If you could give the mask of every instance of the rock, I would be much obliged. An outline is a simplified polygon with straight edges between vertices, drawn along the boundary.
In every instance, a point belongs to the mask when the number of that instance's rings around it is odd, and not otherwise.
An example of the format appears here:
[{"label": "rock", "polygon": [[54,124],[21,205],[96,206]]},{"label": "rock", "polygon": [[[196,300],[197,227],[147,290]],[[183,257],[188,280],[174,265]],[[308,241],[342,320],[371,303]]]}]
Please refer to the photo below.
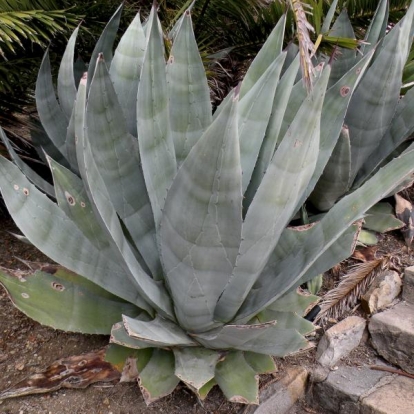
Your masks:
[{"label": "rock", "polygon": [[402,298],[407,302],[414,304],[414,266],[413,266],[406,268],[404,273],[403,290]]},{"label": "rock", "polygon": [[361,299],[361,303],[364,310],[368,313],[373,314],[389,306],[401,292],[402,281],[399,275],[396,271],[389,270],[389,271],[383,273],[376,279],[367,292]]},{"label": "rock", "polygon": [[328,367],[324,367],[320,365],[319,365],[314,368],[310,374],[310,381],[313,383],[317,383],[325,381],[330,372],[330,370]]},{"label": "rock", "polygon": [[406,377],[399,376],[389,383],[380,387],[365,398],[362,399],[360,413],[363,414],[413,414],[414,410],[414,380]]},{"label": "rock", "polygon": [[299,367],[295,368],[289,368],[282,379],[267,386],[260,392],[259,400],[260,402],[259,406],[250,405],[242,409],[241,413],[246,414],[275,414],[273,413],[284,414],[288,412],[300,398],[304,396],[308,374],[308,372],[303,367]]},{"label": "rock", "polygon": [[369,331],[371,335],[372,344],[379,354],[388,361],[399,366],[408,372],[414,374],[414,360],[413,356],[414,344],[414,305],[402,302],[394,307],[381,313],[375,314],[371,319],[369,326]]},{"label": "rock", "polygon": [[339,360],[350,352],[359,345],[366,325],[365,319],[356,316],[352,316],[343,320],[326,331],[324,335],[319,342],[316,355],[316,358],[322,366],[334,366]]},{"label": "rock", "polygon": [[391,374],[381,371],[375,371],[368,368],[370,367],[361,367],[361,368],[342,366],[338,370],[330,372],[326,380],[322,382],[310,385],[309,404],[315,408],[316,412],[326,414],[354,414],[359,413],[360,403],[360,398],[366,394],[383,378],[387,377],[392,378]]}]

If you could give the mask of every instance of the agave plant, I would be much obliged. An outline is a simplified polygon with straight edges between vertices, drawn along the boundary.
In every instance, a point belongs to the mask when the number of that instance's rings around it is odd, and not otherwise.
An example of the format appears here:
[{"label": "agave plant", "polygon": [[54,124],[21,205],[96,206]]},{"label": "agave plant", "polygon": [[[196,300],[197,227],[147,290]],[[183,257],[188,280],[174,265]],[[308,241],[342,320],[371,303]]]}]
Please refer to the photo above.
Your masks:
[{"label": "agave plant", "polygon": [[323,171],[340,131],[350,98],[374,55],[371,50],[328,89],[331,65],[318,65],[312,92],[300,104],[281,139],[277,139],[286,123],[288,99],[300,88],[306,96],[301,80],[294,86],[299,67],[299,56],[290,61],[282,48],[285,19],[280,20],[239,86],[212,115],[206,78],[192,29],[190,10],[185,12],[174,29],[171,53],[166,64],[161,26],[154,7],[144,30],[138,14],[123,36],[114,54],[112,47],[121,12],[119,8],[97,42],[88,71],[77,84],[73,60],[77,29],[70,39],[59,70],[56,99],[47,52],[44,57],[36,86],[37,107],[44,132],[38,134],[53,175],[53,187],[34,173],[13,152],[3,131],[1,136],[10,149],[14,163],[0,156],[0,187],[8,210],[27,239],[60,265],[32,265],[30,272],[0,270],[0,279],[17,307],[35,320],[58,329],[95,334],[111,334],[107,358],[121,368],[126,357],[135,359],[142,393],[147,404],[171,392],[181,380],[202,399],[216,383],[231,402],[258,403],[258,374],[276,369],[272,356],[283,356],[308,346],[304,336],[313,330],[313,325],[302,318],[305,308],[316,298],[299,294],[296,288],[350,255],[360,225],[356,224],[365,211],[414,171],[414,151],[407,152],[384,167],[356,191],[339,201],[316,225],[289,228],[289,222]]},{"label": "agave plant", "polygon": [[[345,49],[332,64],[331,83],[343,76],[361,57],[360,52],[365,53],[379,44],[369,67],[365,72],[351,99],[343,128],[329,161],[310,198],[311,203],[320,211],[327,211],[345,194],[358,188],[381,167],[407,148],[414,129],[414,119],[412,115],[414,108],[414,91],[410,90],[402,97],[400,93],[403,83],[404,68],[410,52],[413,34],[411,24],[412,5],[408,11],[407,15],[387,33],[389,5],[387,0],[381,0],[378,5],[376,13],[366,33],[365,42],[359,53]],[[335,35],[353,38],[355,35],[347,14],[347,10],[343,10],[330,31]]]}]

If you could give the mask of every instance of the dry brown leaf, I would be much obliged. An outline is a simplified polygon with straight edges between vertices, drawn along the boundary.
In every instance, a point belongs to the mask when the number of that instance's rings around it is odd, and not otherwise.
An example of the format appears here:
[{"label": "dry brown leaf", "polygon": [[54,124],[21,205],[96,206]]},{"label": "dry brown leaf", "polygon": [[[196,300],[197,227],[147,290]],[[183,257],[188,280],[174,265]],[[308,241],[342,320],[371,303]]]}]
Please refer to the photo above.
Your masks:
[{"label": "dry brown leaf", "polygon": [[314,323],[331,318],[338,319],[346,312],[354,308],[358,301],[365,293],[375,278],[382,272],[388,268],[391,259],[388,256],[368,262],[364,262],[353,267],[352,272],[344,276],[336,288],[328,292],[323,298],[319,306],[321,309],[314,322]]},{"label": "dry brown leaf", "polygon": [[0,393],[0,400],[27,395],[34,394],[44,393],[57,390],[61,388],[85,388],[94,383],[99,382],[109,382],[120,379],[120,372],[113,367],[109,362],[104,361],[105,353],[105,349],[77,356],[60,359],[56,361],[42,372],[33,374],[6,390]]}]

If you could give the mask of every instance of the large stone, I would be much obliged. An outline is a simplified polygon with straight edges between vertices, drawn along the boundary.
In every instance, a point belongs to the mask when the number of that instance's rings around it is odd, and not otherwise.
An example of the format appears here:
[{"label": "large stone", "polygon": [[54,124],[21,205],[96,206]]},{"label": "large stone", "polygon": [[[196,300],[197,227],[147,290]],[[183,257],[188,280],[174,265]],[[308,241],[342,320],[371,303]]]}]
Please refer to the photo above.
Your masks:
[{"label": "large stone", "polygon": [[403,290],[403,295],[402,293],[403,300],[412,304],[414,304],[414,266],[413,266],[406,268],[404,273]]},{"label": "large stone", "polygon": [[406,371],[414,374],[414,305],[402,302],[394,307],[381,313],[375,314],[371,319],[369,326],[369,331],[371,335],[372,343],[377,352],[388,361],[401,367]]},{"label": "large stone", "polygon": [[308,373],[303,367],[295,367],[293,368],[289,368],[282,379],[267,386],[260,392],[260,406],[255,406],[251,405],[242,409],[241,413],[246,414],[276,414],[284,414],[288,412],[300,398],[304,397]]},{"label": "large stone", "polygon": [[389,271],[382,273],[374,282],[366,293],[361,299],[362,306],[366,312],[372,314],[384,309],[390,305],[397,297],[401,291],[402,282],[399,275],[396,271],[390,270]]},{"label": "large stone", "polygon": [[318,345],[316,356],[319,363],[324,366],[333,366],[343,357],[349,354],[352,350],[358,346],[363,335],[366,324],[365,319],[356,316],[352,316],[343,320],[326,331],[324,335],[321,339]]},{"label": "large stone", "polygon": [[414,414],[414,380],[409,378],[400,376],[392,380],[392,382],[380,387],[366,397],[362,399],[360,414]]},{"label": "large stone", "polygon": [[361,367],[361,368],[342,366],[337,370],[330,373],[325,381],[318,383],[310,384],[309,404],[316,409],[318,413],[329,414],[359,414],[360,406],[360,399],[365,395],[383,379],[387,377],[393,378],[389,373],[381,371],[376,371],[372,370],[368,367]]}]

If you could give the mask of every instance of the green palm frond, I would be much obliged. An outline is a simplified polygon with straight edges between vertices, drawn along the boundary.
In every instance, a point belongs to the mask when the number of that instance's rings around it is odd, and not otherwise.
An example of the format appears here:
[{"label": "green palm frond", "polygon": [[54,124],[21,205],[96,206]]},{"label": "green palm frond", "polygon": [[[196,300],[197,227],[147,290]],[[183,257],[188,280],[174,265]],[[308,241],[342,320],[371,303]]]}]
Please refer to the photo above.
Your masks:
[{"label": "green palm frond", "polygon": [[70,28],[75,26],[79,19],[77,16],[64,10],[50,10],[52,11],[38,10],[4,11],[0,10],[0,42],[2,45],[0,48],[0,53],[4,56],[6,52],[16,53],[16,46],[24,47],[22,42],[26,40],[43,46],[43,45],[49,41],[51,37]]}]

